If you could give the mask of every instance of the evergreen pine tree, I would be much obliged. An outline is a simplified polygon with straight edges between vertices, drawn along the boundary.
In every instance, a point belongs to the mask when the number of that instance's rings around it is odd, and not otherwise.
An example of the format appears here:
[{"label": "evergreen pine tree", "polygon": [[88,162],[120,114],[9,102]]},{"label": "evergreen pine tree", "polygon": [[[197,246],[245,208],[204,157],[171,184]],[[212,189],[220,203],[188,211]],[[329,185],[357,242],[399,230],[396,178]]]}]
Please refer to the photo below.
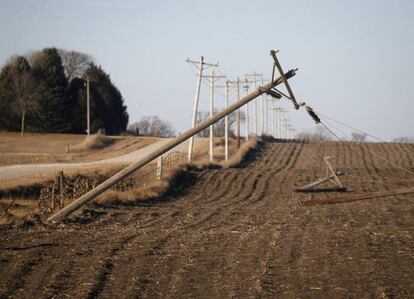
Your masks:
[{"label": "evergreen pine tree", "polygon": [[0,121],[0,129],[5,130],[9,130],[14,131],[18,130],[18,120],[15,116],[12,109],[13,101],[13,96],[11,92],[10,85],[11,84],[10,79],[11,65],[7,64],[1,69],[0,74],[0,116],[1,114]]},{"label": "evergreen pine tree", "polygon": [[40,126],[43,132],[69,132],[71,127],[70,122],[70,107],[66,95],[66,91],[68,84],[67,78],[65,76],[60,56],[55,48],[47,48],[42,51],[42,55],[35,61],[33,68],[33,74],[41,84],[39,95],[39,114]]},{"label": "evergreen pine tree", "polygon": [[112,82],[108,74],[106,74],[102,68],[95,65],[92,63],[86,72],[86,76],[89,78],[91,86],[91,107],[93,104],[93,112],[94,116],[91,122],[91,129],[98,130],[102,125],[108,135],[116,135],[126,131],[129,117],[124,104],[124,100],[119,90]]}]

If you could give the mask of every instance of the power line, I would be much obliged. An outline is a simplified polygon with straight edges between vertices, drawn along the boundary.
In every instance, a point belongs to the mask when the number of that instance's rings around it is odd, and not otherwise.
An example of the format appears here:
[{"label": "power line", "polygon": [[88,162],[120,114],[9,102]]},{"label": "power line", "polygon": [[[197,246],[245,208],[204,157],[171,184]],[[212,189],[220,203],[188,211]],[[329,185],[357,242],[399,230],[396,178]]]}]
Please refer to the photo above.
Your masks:
[{"label": "power line", "polygon": [[333,118],[323,114],[319,112],[317,112],[317,114],[323,117],[330,119],[330,120],[335,122],[348,128],[359,132],[360,133],[364,134],[373,138],[381,142],[388,143],[388,142],[380,138],[368,133],[353,127],[337,120],[333,119]]},{"label": "power line", "polygon": [[[414,175],[414,172],[411,171],[405,168],[401,167],[393,162],[370,150],[365,146],[361,143],[359,143],[360,146],[366,150],[370,152],[389,164],[412,175]],[[376,167],[375,165],[367,161],[360,155],[351,149],[351,147],[342,140],[331,130],[322,122],[319,123],[322,125],[332,134],[344,145],[349,148],[349,150],[355,154],[360,158],[363,160],[364,160],[369,164],[374,167]]]},{"label": "power line", "polygon": [[[369,149],[364,145],[360,142],[360,146],[369,152],[370,152],[389,164],[414,176],[414,172],[413,172],[398,165],[380,155],[373,151]],[[338,123],[342,125],[357,131],[385,143],[389,143],[388,142],[381,139],[365,132],[343,123],[335,120],[332,118],[324,115],[318,112],[315,112],[315,113]],[[342,140],[331,130],[322,122],[320,122],[328,131],[338,139],[341,143],[349,148],[351,152],[352,152],[362,159],[364,158],[354,151]],[[290,100],[292,100],[290,97],[281,92],[277,90],[284,97]],[[336,129],[346,136],[348,135],[341,130],[334,126]],[[370,165],[376,167],[373,164],[366,161]],[[332,123],[331,126],[333,126]]]}]

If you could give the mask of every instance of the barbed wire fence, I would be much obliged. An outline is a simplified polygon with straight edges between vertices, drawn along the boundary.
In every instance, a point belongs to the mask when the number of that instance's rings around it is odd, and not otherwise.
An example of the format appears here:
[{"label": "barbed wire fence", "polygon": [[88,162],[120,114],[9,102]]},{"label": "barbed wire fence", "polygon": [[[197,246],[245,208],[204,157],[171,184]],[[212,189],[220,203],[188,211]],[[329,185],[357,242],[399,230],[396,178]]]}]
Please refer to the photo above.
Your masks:
[{"label": "barbed wire fence", "polygon": [[[51,212],[62,208],[77,198],[91,190],[101,183],[106,180],[108,176],[104,175],[95,175],[91,176],[85,175],[65,176],[62,170],[55,180],[45,183],[40,190],[38,205],[41,211]],[[137,188],[142,185],[142,182],[150,182],[161,179],[165,171],[176,169],[187,162],[187,154],[178,151],[174,151],[165,156],[160,157],[157,164],[149,164],[145,170],[136,173],[136,175],[126,178],[114,185],[111,189],[116,192],[126,192],[132,189]]]}]

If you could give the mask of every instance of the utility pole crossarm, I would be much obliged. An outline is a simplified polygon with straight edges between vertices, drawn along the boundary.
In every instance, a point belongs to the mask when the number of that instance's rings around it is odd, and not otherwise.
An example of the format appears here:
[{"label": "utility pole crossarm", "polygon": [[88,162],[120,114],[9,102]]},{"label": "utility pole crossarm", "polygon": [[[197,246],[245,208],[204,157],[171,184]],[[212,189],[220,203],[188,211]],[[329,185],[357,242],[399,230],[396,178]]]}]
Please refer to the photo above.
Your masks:
[{"label": "utility pole crossarm", "polygon": [[[281,77],[284,83],[292,101],[296,110],[298,110],[300,107],[297,103],[296,99],[290,86],[287,79],[284,75],[283,69],[282,68],[276,55],[276,53],[279,51],[272,50],[270,51],[272,58],[273,56],[274,64],[278,69]],[[272,78],[273,76],[275,74],[272,74]]]},{"label": "utility pole crossarm", "polygon": [[219,75],[213,74],[215,75],[203,75],[204,78],[226,78],[226,76],[224,75]]},{"label": "utility pole crossarm", "polygon": [[[216,64],[203,62],[203,65],[214,67],[218,67],[219,65],[218,61]],[[195,64],[199,64],[199,61],[195,61],[188,58],[186,61],[186,62]]]}]

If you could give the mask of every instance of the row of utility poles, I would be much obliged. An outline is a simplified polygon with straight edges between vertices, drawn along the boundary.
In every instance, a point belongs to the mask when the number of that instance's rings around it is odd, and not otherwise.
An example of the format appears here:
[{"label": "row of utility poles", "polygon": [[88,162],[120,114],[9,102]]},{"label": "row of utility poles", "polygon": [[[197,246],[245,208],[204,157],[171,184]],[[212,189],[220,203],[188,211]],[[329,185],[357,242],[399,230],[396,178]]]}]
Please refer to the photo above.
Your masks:
[{"label": "row of utility poles", "polygon": [[[194,128],[197,123],[197,119],[201,85],[203,78],[208,79],[210,90],[209,113],[211,118],[214,113],[214,108],[215,90],[218,88],[224,88],[224,110],[229,106],[229,93],[232,89],[236,91],[236,101],[241,100],[241,89],[243,89],[243,96],[249,95],[249,89],[252,85],[254,90],[263,85],[269,80],[264,79],[263,74],[254,72],[250,74],[246,74],[244,81],[238,77],[235,81],[226,80],[223,85],[216,85],[217,82],[226,79],[225,75],[216,73],[213,69],[219,66],[219,63],[209,63],[205,61],[203,55],[198,61],[187,59],[186,62],[195,66],[197,70],[196,88],[193,105],[193,110],[191,127]],[[287,117],[287,111],[281,108],[274,107],[274,98],[264,94],[258,98],[254,99],[253,104],[252,122],[253,126],[253,135],[258,136],[271,135],[275,138],[284,139],[293,139],[295,135],[295,130]],[[224,148],[225,154],[225,160],[229,160],[229,142],[228,138],[229,132],[229,123],[228,116],[224,117],[224,130],[225,144]],[[250,132],[249,119],[249,105],[246,104],[244,108],[244,137],[246,141],[249,139]],[[214,128],[212,124],[209,128],[209,155],[210,161],[214,161]],[[236,121],[235,135],[237,143],[237,147],[240,147],[240,141],[241,135],[240,131],[241,115],[239,108],[236,111]],[[194,136],[189,139],[188,157],[188,161],[192,161],[194,142]],[[269,129],[269,111],[271,116],[271,129]],[[260,121],[258,121],[258,105],[260,108]],[[204,74],[206,69],[210,69],[210,74]],[[269,108],[269,101],[272,106]]]}]

